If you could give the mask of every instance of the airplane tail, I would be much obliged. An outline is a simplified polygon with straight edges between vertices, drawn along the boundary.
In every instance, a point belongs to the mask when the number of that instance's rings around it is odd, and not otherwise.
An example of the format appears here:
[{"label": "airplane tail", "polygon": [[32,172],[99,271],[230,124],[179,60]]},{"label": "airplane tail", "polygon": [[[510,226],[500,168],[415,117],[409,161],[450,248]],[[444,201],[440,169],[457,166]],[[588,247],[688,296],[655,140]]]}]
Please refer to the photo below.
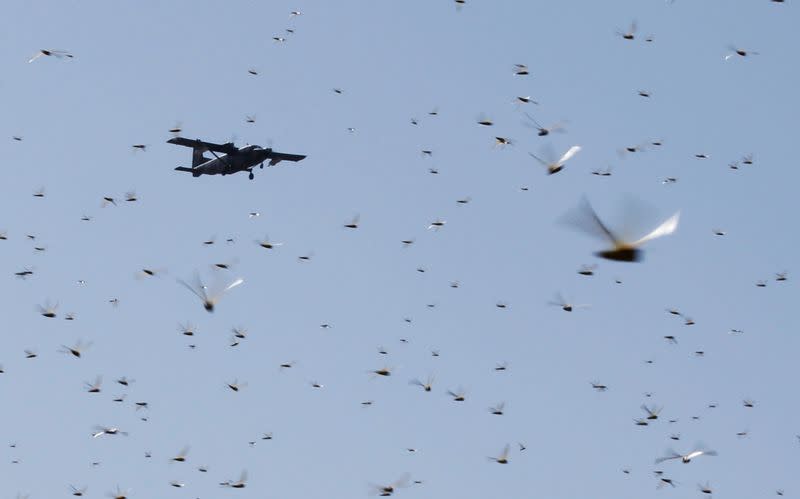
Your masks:
[{"label": "airplane tail", "polygon": [[192,167],[195,167],[208,161],[210,159],[205,157],[203,155],[204,150],[200,148],[193,148]]},{"label": "airplane tail", "polygon": [[175,170],[177,171],[188,172],[192,173],[193,176],[196,177],[200,176],[200,173],[193,168],[183,167],[176,167]]}]

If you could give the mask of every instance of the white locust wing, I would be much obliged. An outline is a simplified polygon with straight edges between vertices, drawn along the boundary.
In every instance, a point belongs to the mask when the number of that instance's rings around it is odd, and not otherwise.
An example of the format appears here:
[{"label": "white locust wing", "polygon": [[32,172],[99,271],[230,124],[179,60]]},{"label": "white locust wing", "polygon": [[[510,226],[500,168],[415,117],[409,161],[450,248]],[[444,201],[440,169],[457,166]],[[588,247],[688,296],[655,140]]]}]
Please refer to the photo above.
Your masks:
[{"label": "white locust wing", "polygon": [[580,146],[574,145],[555,163],[559,166],[561,166],[565,163],[577,153],[581,150]]},{"label": "white locust wing", "polygon": [[239,278],[226,287],[223,291],[224,292],[226,292],[235,287],[243,283],[245,281],[241,278]]},{"label": "white locust wing", "polygon": [[635,242],[631,243],[634,246],[638,246],[650,240],[673,233],[677,228],[679,220],[680,212],[677,212],[652,231]]}]

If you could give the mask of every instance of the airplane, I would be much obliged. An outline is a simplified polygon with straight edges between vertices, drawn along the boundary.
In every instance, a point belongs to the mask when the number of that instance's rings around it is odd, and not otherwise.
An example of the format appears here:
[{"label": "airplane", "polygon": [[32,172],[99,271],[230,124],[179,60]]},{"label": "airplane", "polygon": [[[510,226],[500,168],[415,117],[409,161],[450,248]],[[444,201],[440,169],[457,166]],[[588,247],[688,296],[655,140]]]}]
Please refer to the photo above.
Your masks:
[{"label": "airplane", "polygon": [[[167,141],[168,143],[193,148],[192,167],[176,167],[175,171],[190,172],[195,178],[204,175],[226,175],[244,171],[248,171],[250,180],[254,180],[254,174],[252,170],[255,166],[260,164],[260,168],[264,168],[264,162],[268,161],[271,167],[282,161],[290,161],[295,162],[303,160],[307,156],[275,152],[270,148],[263,148],[257,145],[248,145],[239,149],[231,142],[219,144],[179,137],[175,137]],[[203,156],[206,151],[210,152],[215,157],[211,158]],[[222,157],[216,153],[223,153]]]}]

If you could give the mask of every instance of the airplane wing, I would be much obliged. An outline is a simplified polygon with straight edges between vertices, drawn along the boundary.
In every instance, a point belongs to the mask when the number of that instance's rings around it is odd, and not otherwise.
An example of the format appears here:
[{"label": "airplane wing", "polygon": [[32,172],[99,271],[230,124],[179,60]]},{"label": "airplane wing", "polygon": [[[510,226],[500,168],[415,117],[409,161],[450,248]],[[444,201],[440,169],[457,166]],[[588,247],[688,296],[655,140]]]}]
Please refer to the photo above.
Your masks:
[{"label": "airplane wing", "polygon": [[224,144],[217,144],[199,140],[189,139],[182,137],[176,137],[166,141],[169,143],[182,146],[211,151],[228,154],[235,154],[239,149],[231,142]]},{"label": "airplane wing", "polygon": [[279,161],[288,161],[297,162],[302,160],[306,158],[306,155],[289,154],[283,153],[272,152],[269,157],[270,160],[269,165],[272,166],[276,165]]}]

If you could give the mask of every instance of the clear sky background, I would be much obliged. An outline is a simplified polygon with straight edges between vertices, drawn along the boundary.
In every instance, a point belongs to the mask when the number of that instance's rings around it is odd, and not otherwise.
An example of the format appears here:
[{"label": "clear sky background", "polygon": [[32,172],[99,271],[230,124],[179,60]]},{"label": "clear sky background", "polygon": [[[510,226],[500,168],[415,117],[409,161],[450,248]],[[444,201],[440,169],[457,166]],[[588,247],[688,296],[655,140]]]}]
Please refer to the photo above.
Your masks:
[{"label": "clear sky background", "polygon": [[[705,0],[468,2],[459,10],[451,0],[374,1],[13,1],[6,2],[0,22],[0,152],[0,227],[9,238],[0,242],[4,332],[0,338],[0,495],[67,498],[68,484],[89,486],[87,498],[130,487],[130,497],[225,498],[361,497],[408,472],[419,483],[395,492],[399,497],[586,497],[701,496],[695,485],[709,480],[717,497],[744,498],[800,494],[797,378],[796,197],[798,7],[795,2]],[[557,222],[585,194],[611,226],[626,218],[614,215],[630,196],[653,208],[627,215],[649,227],[679,209],[682,217],[677,233],[648,245],[643,264],[598,261],[592,254],[604,245]],[[195,178],[172,169],[191,162],[191,150],[165,143],[178,121],[185,137],[263,145],[309,158],[247,174]],[[196,270],[209,281],[244,279],[210,314],[175,278],[190,279]],[[558,175],[549,176],[529,155],[547,144],[560,153],[577,144],[583,148]],[[653,465],[669,446],[683,454],[701,442],[720,455]],[[523,124],[525,110],[545,124],[567,120],[566,133],[540,137]],[[633,425],[643,403],[664,406],[660,418],[644,428]],[[587,307],[568,313],[548,304],[557,292]],[[28,59],[42,48],[69,50],[74,60]],[[57,351],[79,339],[93,343],[80,360]],[[130,435],[90,438],[95,425],[117,426]],[[653,140],[664,145],[621,157],[617,150]],[[245,490],[219,488],[246,469],[250,474]],[[731,43],[760,55],[722,60]],[[37,304],[59,303],[57,319],[40,317]],[[732,171],[727,164],[752,152],[755,164]],[[657,492],[657,468],[679,485]],[[103,375],[102,393],[87,394],[83,383]],[[639,28],[631,42],[616,35],[635,19]],[[238,347],[229,347],[232,327],[249,331]],[[265,236],[284,244],[269,252],[254,243]],[[508,466],[488,461],[511,443]],[[436,376],[430,394],[408,382]],[[181,334],[177,325],[190,321],[198,328],[192,339]],[[582,264],[600,263],[592,278],[576,274]],[[695,320],[693,327],[664,310],[672,306]],[[168,461],[186,445],[192,445],[185,464]],[[166,270],[154,278],[136,279],[142,267]],[[465,389],[466,402],[452,402],[445,390]],[[488,407],[506,401],[505,416],[490,415]],[[530,95],[541,104],[515,105],[514,97]],[[494,148],[494,136],[512,138],[513,146]],[[342,228],[357,213],[362,217],[357,231]],[[12,275],[27,266],[36,272],[25,281]],[[481,113],[495,121],[492,129],[475,124]],[[248,385],[236,394],[225,386],[236,379]],[[220,261],[234,264],[227,273],[209,268]],[[517,62],[529,66],[530,76],[514,75]],[[127,389],[113,381],[122,375],[136,380]],[[440,231],[425,230],[437,218],[448,222]],[[369,374],[382,367],[393,368],[391,378]],[[104,195],[118,199],[117,206],[100,207]],[[591,389],[590,380],[609,386],[603,394]],[[138,202],[121,201],[128,190],[136,190]],[[611,166],[610,178],[590,173]]]}]

